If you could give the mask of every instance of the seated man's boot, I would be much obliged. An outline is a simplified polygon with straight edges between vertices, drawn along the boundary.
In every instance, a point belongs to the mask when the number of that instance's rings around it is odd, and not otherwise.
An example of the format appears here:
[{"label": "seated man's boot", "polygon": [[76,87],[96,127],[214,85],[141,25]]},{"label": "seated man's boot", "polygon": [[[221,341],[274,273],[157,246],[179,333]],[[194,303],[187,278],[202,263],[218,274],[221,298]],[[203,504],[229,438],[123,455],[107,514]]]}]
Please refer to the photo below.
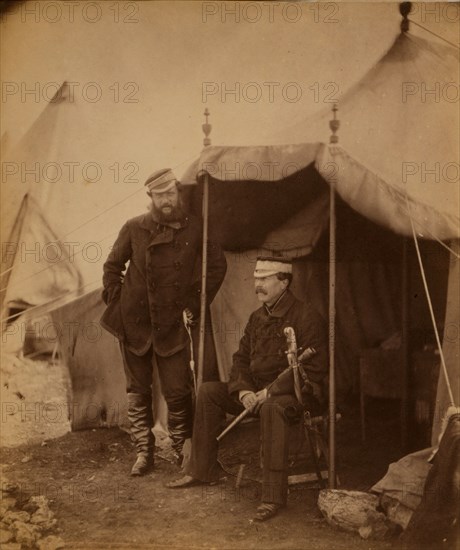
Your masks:
[{"label": "seated man's boot", "polygon": [[150,396],[142,394],[132,393],[128,393],[128,418],[130,422],[130,433],[135,443],[137,455],[136,461],[131,470],[131,476],[140,476],[144,475],[154,468],[154,450],[155,440],[152,432],[153,422],[152,401]]},{"label": "seated man's boot", "polygon": [[177,463],[181,465],[183,457],[182,453],[185,440],[191,438],[193,426],[193,405],[192,396],[191,394],[179,399],[168,402],[168,427]]}]

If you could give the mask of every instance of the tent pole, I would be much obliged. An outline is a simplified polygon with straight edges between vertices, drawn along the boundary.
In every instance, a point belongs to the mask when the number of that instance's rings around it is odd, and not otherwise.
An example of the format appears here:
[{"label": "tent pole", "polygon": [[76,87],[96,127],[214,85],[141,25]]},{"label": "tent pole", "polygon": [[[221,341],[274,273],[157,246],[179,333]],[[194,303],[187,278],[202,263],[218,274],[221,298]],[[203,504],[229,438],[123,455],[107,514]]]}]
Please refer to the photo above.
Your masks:
[{"label": "tent pole", "polygon": [[204,359],[205,330],[206,328],[206,291],[207,269],[207,252],[208,230],[208,213],[209,193],[208,174],[205,172],[203,183],[203,202],[202,206],[203,218],[203,231],[202,254],[202,268],[201,289],[200,320],[199,344],[198,355],[197,388],[197,392],[201,385],[203,379]]},{"label": "tent pole", "polygon": [[409,368],[409,306],[408,295],[409,283],[408,272],[409,268],[408,261],[408,241],[407,237],[403,237],[402,252],[402,271],[401,276],[402,280],[401,289],[401,296],[402,304],[401,315],[402,337],[401,347],[402,369],[402,383],[401,406],[401,448],[406,451],[408,440],[408,412],[409,390],[409,379],[410,375]]},{"label": "tent pole", "polygon": [[[204,171],[203,188],[202,217],[203,215],[202,258],[200,308],[200,322],[197,377],[196,390],[198,392],[203,380],[204,362],[205,332],[206,328],[206,305],[207,301],[206,297],[207,279],[207,258],[208,236],[209,197],[209,188],[208,173]],[[209,111],[206,107],[204,114],[206,118],[206,122],[201,126],[205,136],[203,143],[206,148],[212,143],[209,137],[212,127],[208,122]]]},{"label": "tent pole", "polygon": [[329,245],[329,460],[328,483],[330,489],[334,489],[336,485],[335,456],[335,431],[336,409],[335,367],[335,314],[336,310],[335,301],[336,271],[336,232],[335,191],[331,185],[330,192],[330,215],[329,232],[330,236]]},{"label": "tent pole", "polygon": [[[335,372],[335,338],[336,296],[335,292],[336,284],[336,199],[335,186],[330,184],[330,206],[329,229],[329,333],[328,337],[329,341],[329,455],[328,478],[328,487],[333,490],[336,486],[336,467],[335,463],[336,451],[336,395]],[[332,134],[330,138],[330,145],[338,144],[338,137],[336,133],[339,128],[340,123],[336,116],[338,110],[338,106],[335,102],[332,108],[333,118],[329,123]],[[334,164],[333,178],[336,178],[338,167]]]}]

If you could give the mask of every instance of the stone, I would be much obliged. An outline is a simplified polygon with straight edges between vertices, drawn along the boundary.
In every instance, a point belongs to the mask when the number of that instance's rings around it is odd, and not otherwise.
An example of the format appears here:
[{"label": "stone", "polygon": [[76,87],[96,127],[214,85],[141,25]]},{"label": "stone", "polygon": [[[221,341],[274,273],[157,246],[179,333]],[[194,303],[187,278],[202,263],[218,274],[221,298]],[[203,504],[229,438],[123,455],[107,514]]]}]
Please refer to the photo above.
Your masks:
[{"label": "stone", "polygon": [[12,497],[5,497],[0,500],[0,517],[3,518],[7,511],[8,511],[14,508],[16,504],[16,499]]},{"label": "stone", "polygon": [[12,526],[16,541],[27,548],[33,548],[37,539],[39,538],[40,532],[36,527],[30,524],[19,521],[15,521]]},{"label": "stone", "polygon": [[3,522],[8,525],[11,525],[14,521],[26,522],[30,521],[30,515],[28,512],[24,511],[17,512],[11,511],[7,511],[3,517]]},{"label": "stone", "polygon": [[65,543],[63,539],[53,535],[51,535],[39,540],[36,543],[37,548],[40,550],[57,550],[65,548]]},{"label": "stone", "polygon": [[54,518],[54,514],[49,508],[48,503],[48,499],[43,496],[32,496],[24,507],[25,510],[32,514],[30,520],[32,524],[39,525],[43,529],[47,530],[51,529],[55,526],[57,522]]},{"label": "stone", "polygon": [[16,484],[8,482],[4,482],[1,487],[2,493],[11,494],[12,494],[19,491],[19,486]]},{"label": "stone", "polygon": [[334,490],[322,490],[319,495],[318,506],[330,525],[352,532],[359,533],[362,538],[370,539],[382,540],[393,536],[401,529],[393,523],[382,513],[378,511],[379,501],[378,497],[371,494],[358,491]]},{"label": "stone", "polygon": [[0,543],[3,547],[3,544],[10,542],[13,538],[13,535],[10,530],[0,529]]},{"label": "stone", "polygon": [[39,508],[31,517],[30,521],[34,524],[43,524],[47,529],[52,527],[56,524],[56,520],[52,518],[54,518],[54,514],[51,510],[43,508]]},{"label": "stone", "polygon": [[35,513],[39,508],[48,508],[48,499],[44,496],[31,496],[28,501],[23,507],[23,509],[31,514]]}]

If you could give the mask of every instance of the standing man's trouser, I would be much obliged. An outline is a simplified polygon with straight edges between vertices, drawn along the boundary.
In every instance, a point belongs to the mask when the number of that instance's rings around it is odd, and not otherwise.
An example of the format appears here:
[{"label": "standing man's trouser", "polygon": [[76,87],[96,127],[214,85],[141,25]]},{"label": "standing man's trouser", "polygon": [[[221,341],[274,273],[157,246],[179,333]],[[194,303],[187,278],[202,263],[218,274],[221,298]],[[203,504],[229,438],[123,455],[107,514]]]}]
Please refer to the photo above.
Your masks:
[{"label": "standing man's trouser", "polygon": [[[152,347],[143,355],[137,355],[122,343],[121,348],[126,379],[126,387],[128,395],[137,395],[144,396],[147,402],[152,402],[153,363],[155,358],[157,364],[162,392],[168,407],[168,426],[174,449],[180,456],[184,441],[192,436],[193,418],[193,381],[190,366],[190,348],[186,347],[169,357],[165,357],[155,354]],[[205,348],[205,354],[203,380],[218,380],[217,364],[212,340]],[[193,343],[198,346],[198,341]],[[207,338],[212,337],[210,333]]]},{"label": "standing man's trouser", "polygon": [[[193,386],[190,367],[190,347],[188,343],[183,349],[168,357],[155,354],[155,359],[157,363],[162,392],[167,403],[185,397],[191,393]],[[151,384],[152,386],[154,352],[152,347],[143,355],[139,356],[129,350],[129,347],[121,343],[121,348],[123,359],[126,382],[126,389],[128,393],[151,394]],[[213,381],[219,379],[215,350],[211,332],[207,328],[205,336],[205,351],[203,371],[203,381]],[[194,329],[194,349],[195,369],[198,369],[198,327]]]}]

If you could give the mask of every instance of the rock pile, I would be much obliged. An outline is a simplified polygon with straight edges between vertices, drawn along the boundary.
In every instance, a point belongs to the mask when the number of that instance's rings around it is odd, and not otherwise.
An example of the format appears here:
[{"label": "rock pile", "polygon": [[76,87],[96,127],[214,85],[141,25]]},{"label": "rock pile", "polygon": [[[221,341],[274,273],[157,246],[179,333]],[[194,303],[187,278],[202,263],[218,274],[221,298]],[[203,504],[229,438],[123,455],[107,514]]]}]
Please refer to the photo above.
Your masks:
[{"label": "rock pile", "polygon": [[0,547],[4,550],[22,550],[26,549],[37,550],[57,550],[65,547],[64,541],[59,537],[55,535],[57,521],[54,517],[54,513],[49,509],[47,497],[41,496],[33,496],[25,503],[21,505],[15,497],[20,487],[6,482],[2,487],[2,492],[0,506]]}]

